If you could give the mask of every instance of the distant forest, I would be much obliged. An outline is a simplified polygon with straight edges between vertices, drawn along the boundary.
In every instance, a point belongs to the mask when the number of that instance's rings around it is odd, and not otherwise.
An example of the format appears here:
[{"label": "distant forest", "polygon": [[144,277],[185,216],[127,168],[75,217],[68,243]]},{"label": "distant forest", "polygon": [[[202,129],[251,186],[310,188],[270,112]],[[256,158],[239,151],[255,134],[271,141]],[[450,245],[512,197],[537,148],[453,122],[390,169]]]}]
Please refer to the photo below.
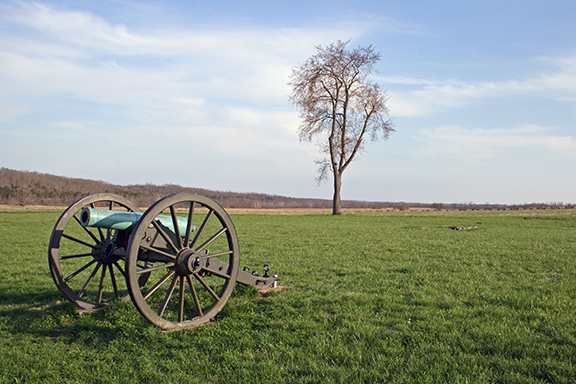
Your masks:
[{"label": "distant forest", "polygon": [[[97,193],[112,193],[123,196],[141,207],[147,207],[163,197],[178,192],[184,192],[200,194],[211,198],[226,208],[256,208],[271,209],[294,208],[331,208],[333,201],[325,199],[316,199],[296,198],[258,193],[243,193],[224,191],[215,191],[199,188],[184,187],[171,184],[158,186],[152,184],[120,186],[100,181],[76,178],[70,178],[35,172],[13,170],[5,168],[0,168],[0,205],[19,206],[67,206],[82,197]],[[456,203],[452,204],[430,203],[384,202],[350,201],[342,201],[342,209],[368,209],[381,210],[385,209],[406,210],[412,208],[442,210],[514,209],[574,208],[574,205],[559,203],[538,203],[506,206],[493,204]]]}]

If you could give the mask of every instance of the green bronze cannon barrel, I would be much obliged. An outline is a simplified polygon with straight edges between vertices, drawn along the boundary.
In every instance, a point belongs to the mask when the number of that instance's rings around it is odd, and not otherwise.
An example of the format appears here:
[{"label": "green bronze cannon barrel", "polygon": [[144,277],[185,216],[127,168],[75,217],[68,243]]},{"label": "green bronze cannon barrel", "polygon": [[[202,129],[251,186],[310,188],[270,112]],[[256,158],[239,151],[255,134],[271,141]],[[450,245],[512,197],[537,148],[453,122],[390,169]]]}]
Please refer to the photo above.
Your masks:
[{"label": "green bronze cannon barrel", "polygon": [[[118,211],[97,209],[85,207],[81,210],[80,219],[81,225],[85,227],[93,227],[131,231],[144,214],[135,212]],[[171,216],[165,215],[158,215],[155,219],[175,233],[173,221]],[[181,217],[177,217],[179,233],[181,237],[186,237],[187,218]],[[195,226],[191,225],[191,232],[195,231]]]}]

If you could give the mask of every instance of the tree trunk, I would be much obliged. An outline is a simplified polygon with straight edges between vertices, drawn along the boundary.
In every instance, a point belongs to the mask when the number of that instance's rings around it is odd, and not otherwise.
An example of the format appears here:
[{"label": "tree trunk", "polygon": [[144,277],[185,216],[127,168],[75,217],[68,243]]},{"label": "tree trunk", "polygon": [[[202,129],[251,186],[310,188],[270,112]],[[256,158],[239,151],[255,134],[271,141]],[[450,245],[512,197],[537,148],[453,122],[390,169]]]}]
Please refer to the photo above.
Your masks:
[{"label": "tree trunk", "polygon": [[333,215],[341,215],[341,201],[340,196],[341,182],[341,178],[342,174],[340,172],[336,171],[334,173],[334,185],[333,206]]}]

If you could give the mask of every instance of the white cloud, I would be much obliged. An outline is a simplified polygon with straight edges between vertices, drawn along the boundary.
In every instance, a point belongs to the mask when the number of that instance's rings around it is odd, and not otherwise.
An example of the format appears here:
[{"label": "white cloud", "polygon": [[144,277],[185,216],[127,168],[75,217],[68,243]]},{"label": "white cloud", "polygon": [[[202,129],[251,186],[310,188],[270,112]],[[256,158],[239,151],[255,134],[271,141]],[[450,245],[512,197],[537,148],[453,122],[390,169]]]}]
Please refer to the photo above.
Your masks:
[{"label": "white cloud", "polygon": [[497,95],[501,97],[506,90],[502,85],[493,82],[474,84],[468,84],[460,81],[450,80],[444,82],[433,80],[402,78],[382,78],[386,85],[393,85],[408,86],[415,89],[407,91],[393,87],[395,89],[388,91],[391,95],[391,99],[390,103],[393,115],[400,116],[417,116],[444,111],[456,108],[461,108],[476,101],[481,100]]},{"label": "white cloud", "polygon": [[520,88],[526,89],[537,95],[541,93],[543,96],[560,101],[571,102],[576,102],[576,57],[565,57],[567,58],[546,59],[545,61],[561,69],[558,72],[542,74],[540,77],[528,82],[521,84]]},{"label": "white cloud", "polygon": [[[14,11],[2,17],[29,31],[16,39],[0,38],[0,93],[23,100],[21,108],[0,108],[0,120],[7,121],[27,113],[37,113],[51,103],[58,105],[62,114],[42,113],[44,119],[25,128],[28,138],[42,141],[46,135],[64,140],[81,140],[109,146],[123,145],[128,148],[170,147],[176,141],[196,146],[196,153],[220,154],[222,159],[231,156],[266,157],[270,162],[279,161],[279,152],[289,159],[301,156],[316,157],[316,147],[300,145],[295,131],[298,126],[297,114],[288,108],[287,97],[290,91],[287,84],[291,66],[309,56],[319,42],[331,41],[335,35],[354,36],[361,33],[358,25],[352,25],[349,30],[342,26],[325,28],[230,29],[215,27],[211,29],[195,29],[133,30],[121,24],[115,25],[92,13],[61,9],[39,3],[18,2]],[[75,120],[68,115],[67,105],[80,102],[86,120]]]},{"label": "white cloud", "polygon": [[[91,13],[79,11],[63,10],[58,10],[40,3],[26,3],[20,2],[18,8],[12,15],[12,21],[32,28],[60,41],[80,47],[84,50],[96,50],[102,52],[124,55],[145,53],[153,49],[157,50],[161,43],[160,39],[130,33],[123,24],[111,25],[105,20]],[[165,41],[165,49],[170,50],[173,44]]]},{"label": "white cloud", "polygon": [[[228,100],[228,102],[261,103],[264,99],[268,104],[286,105],[289,91],[287,84],[291,66],[307,57],[317,43],[333,37],[336,31],[332,28],[225,29],[167,29],[160,31],[134,31],[120,24],[114,25],[93,13],[59,9],[39,3],[18,3],[5,18],[36,33],[28,33],[16,39],[0,38],[0,78],[4,89],[0,91],[27,97],[68,97],[93,103],[125,105],[147,108],[142,113],[151,114],[163,111],[173,116],[182,104],[174,100],[194,99],[202,102],[187,105],[182,114],[199,114],[194,110],[203,107],[209,99]],[[339,30],[338,34],[359,34],[355,28]]]},{"label": "white cloud", "polygon": [[483,102],[493,99],[502,99],[517,96],[533,96],[547,98],[564,102],[576,102],[576,57],[561,58],[541,60],[547,63],[546,72],[534,77],[525,79],[494,82],[469,83],[452,79],[444,80],[424,79],[400,77],[377,77],[376,79],[385,85],[394,88],[390,92],[392,98],[390,103],[393,114],[397,116],[418,116],[467,106],[474,103]]},{"label": "white cloud", "polygon": [[7,100],[8,98],[4,100],[0,99],[0,123],[6,123],[19,116],[29,113],[31,109],[23,103],[19,103],[13,100]]},{"label": "white cloud", "polygon": [[546,153],[556,156],[564,157],[574,160],[576,159],[576,139],[571,136],[555,136],[556,129],[549,127],[544,127],[533,125],[525,125],[506,129],[475,129],[458,126],[444,126],[429,130],[422,130],[415,138],[427,144],[420,156],[429,157],[446,157],[465,162],[474,162],[513,157],[517,157],[521,151],[527,151],[535,156]]},{"label": "white cloud", "polygon": [[340,24],[310,28],[270,28],[266,29],[246,28],[239,29],[216,26],[212,29],[190,27],[186,29],[178,28],[171,29],[134,31],[121,24],[114,25],[94,14],[80,11],[58,9],[39,3],[20,3],[20,8],[9,17],[12,21],[38,31],[47,39],[55,41],[59,44],[93,54],[111,54],[121,57],[139,55],[205,58],[219,59],[227,58],[229,62],[223,63],[234,67],[241,63],[249,63],[258,67],[262,64],[270,64],[282,59],[293,58],[294,54],[309,53],[320,41],[331,41],[336,36],[359,36],[363,29],[356,23]]}]

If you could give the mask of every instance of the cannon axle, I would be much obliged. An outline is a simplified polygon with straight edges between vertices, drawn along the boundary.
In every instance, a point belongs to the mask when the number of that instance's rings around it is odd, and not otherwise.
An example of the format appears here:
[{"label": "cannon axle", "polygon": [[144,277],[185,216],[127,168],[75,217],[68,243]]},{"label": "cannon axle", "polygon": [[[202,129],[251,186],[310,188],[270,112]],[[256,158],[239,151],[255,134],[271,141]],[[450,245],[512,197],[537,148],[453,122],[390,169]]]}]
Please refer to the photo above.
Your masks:
[{"label": "cannon axle", "polygon": [[108,240],[104,240],[95,245],[92,254],[95,260],[104,265],[110,265],[116,262],[122,258],[125,254],[125,250],[123,247],[119,247],[112,241]]}]

